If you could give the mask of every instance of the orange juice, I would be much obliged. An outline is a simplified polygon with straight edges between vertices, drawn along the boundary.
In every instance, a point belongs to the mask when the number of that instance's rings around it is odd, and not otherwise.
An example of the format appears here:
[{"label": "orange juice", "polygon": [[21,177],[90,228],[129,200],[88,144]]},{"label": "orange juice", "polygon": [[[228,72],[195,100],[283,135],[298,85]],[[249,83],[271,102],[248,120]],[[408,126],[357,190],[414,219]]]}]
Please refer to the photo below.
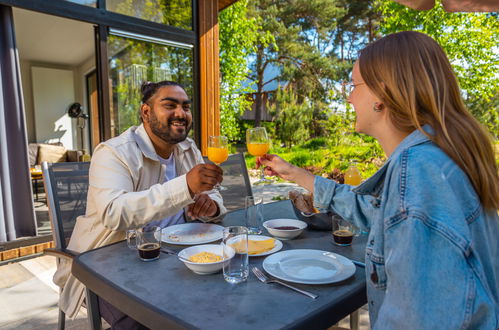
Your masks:
[{"label": "orange juice", "polygon": [[269,143],[248,143],[247,145],[248,151],[251,155],[256,156],[262,156],[268,152],[270,148]]},{"label": "orange juice", "polygon": [[358,169],[354,166],[350,166],[345,173],[344,179],[345,184],[354,185],[356,185],[355,186],[360,184],[362,180],[362,178]]},{"label": "orange juice", "polygon": [[219,164],[227,160],[228,156],[228,150],[227,148],[209,147],[208,148],[208,159],[213,162],[217,164]]}]

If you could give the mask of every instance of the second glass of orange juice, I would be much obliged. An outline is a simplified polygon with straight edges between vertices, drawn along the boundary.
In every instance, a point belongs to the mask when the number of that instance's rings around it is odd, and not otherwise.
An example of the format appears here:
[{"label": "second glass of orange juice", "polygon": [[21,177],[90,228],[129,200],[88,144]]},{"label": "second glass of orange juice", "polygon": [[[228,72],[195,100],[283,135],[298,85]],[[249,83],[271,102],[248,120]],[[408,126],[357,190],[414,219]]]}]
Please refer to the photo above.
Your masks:
[{"label": "second glass of orange juice", "polygon": [[[252,155],[256,157],[260,157],[264,155],[269,151],[270,147],[270,139],[264,127],[249,128],[246,133],[246,140],[248,152]],[[265,178],[264,173],[264,166],[261,166],[261,174],[260,179],[253,184],[263,184],[272,183],[273,181]]]},{"label": "second glass of orange juice", "polygon": [[[219,165],[228,159],[228,141],[227,137],[223,136],[209,136],[208,145],[208,159],[217,165]],[[214,189],[219,190],[226,190],[226,188],[222,186],[218,183],[218,184],[214,186]]]}]

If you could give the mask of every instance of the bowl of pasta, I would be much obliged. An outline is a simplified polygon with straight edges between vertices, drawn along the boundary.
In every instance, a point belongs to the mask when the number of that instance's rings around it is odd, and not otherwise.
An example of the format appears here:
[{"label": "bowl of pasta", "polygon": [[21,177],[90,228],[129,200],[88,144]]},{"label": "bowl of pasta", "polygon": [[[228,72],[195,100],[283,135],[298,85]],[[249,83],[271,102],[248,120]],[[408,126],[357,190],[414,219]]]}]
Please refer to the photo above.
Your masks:
[{"label": "bowl of pasta", "polygon": [[224,246],[215,244],[205,244],[203,245],[198,245],[189,247],[182,250],[178,253],[179,260],[180,260],[192,271],[197,274],[204,275],[216,273],[220,271],[223,267],[223,264],[229,261],[235,254],[235,249],[228,248],[228,254],[224,260],[223,247]]}]

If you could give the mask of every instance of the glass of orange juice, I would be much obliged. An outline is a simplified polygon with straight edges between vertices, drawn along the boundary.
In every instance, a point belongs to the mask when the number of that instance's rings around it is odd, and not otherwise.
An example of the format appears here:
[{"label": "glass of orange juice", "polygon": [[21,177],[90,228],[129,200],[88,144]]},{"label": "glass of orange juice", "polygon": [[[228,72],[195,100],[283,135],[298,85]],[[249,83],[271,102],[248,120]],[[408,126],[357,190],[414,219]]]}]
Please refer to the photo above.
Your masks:
[{"label": "glass of orange juice", "polygon": [[[226,136],[209,136],[208,145],[208,159],[214,163],[219,166],[222,163],[227,160],[228,156],[228,140]],[[219,190],[226,190],[226,188],[217,183],[214,187],[214,189]]]},{"label": "glass of orange juice", "polygon": [[[269,151],[270,147],[270,139],[264,127],[249,128],[246,133],[246,140],[248,152],[252,155],[256,157],[260,157],[264,155]],[[261,166],[261,174],[260,179],[253,184],[266,184],[274,182],[264,177],[264,166]]]}]

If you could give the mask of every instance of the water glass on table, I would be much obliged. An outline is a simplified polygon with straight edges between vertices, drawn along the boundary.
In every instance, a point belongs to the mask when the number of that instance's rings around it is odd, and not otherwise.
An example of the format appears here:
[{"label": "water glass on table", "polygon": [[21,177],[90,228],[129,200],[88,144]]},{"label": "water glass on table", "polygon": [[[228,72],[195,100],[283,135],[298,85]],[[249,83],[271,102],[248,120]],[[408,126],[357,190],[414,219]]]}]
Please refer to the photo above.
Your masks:
[{"label": "water glass on table", "polygon": [[224,228],[222,246],[223,244],[223,255],[224,259],[230,257],[235,250],[234,256],[227,262],[223,263],[223,274],[224,278],[227,282],[237,284],[246,281],[249,273],[248,254],[248,231],[246,227],[240,226],[232,226]]},{"label": "water glass on table", "polygon": [[147,226],[141,229],[127,230],[127,243],[128,247],[133,249],[137,249],[140,259],[144,261],[150,261],[157,260],[160,254],[161,242],[162,228],[158,226]]},{"label": "water glass on table", "polygon": [[255,234],[257,235],[262,233],[263,215],[263,198],[260,198],[252,196],[246,196],[245,201],[245,214],[246,226],[248,229],[248,234]]}]

